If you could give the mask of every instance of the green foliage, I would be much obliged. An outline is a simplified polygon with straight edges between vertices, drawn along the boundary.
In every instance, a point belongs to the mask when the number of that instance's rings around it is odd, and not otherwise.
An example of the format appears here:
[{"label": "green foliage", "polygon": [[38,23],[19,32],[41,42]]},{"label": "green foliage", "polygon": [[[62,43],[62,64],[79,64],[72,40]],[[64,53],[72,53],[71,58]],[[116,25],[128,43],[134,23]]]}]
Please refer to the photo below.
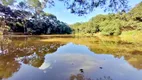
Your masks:
[{"label": "green foliage", "polygon": [[57,20],[56,16],[53,15],[53,14],[49,14],[51,15],[42,16],[39,18],[32,18],[31,20],[27,21],[26,25],[26,29],[27,33],[38,34],[70,34],[72,31],[70,27],[66,24],[65,23],[58,20]]},{"label": "green foliage", "polygon": [[111,21],[109,22],[105,21],[104,23],[105,25],[101,27],[100,28],[101,33],[104,35],[120,35],[121,31],[120,33],[120,25],[121,27],[120,23],[116,23],[117,19],[116,21]]},{"label": "green foliage", "polygon": [[72,27],[74,31],[74,33],[80,33],[89,34],[93,34],[99,32],[100,32],[104,35],[117,35],[121,34],[121,30],[120,29],[121,26],[120,21],[122,20],[117,19],[116,15],[114,14],[110,14],[106,15],[98,15],[95,17],[94,17],[88,22],[77,25],[78,23],[74,25],[72,25]]},{"label": "green foliage", "polygon": [[44,7],[43,7],[41,2],[38,0],[27,0],[27,2],[30,8],[31,7],[33,11],[34,9],[35,15],[39,15],[43,10]]},{"label": "green foliage", "polygon": [[1,0],[0,2],[4,5],[6,6],[10,5],[14,5],[12,4],[17,0]]},{"label": "green foliage", "polygon": [[[16,6],[20,8],[20,10],[11,10],[11,8],[6,6],[4,6],[0,4],[0,12],[1,12],[6,15],[9,15],[7,16],[6,16],[0,20],[1,33],[3,34],[4,33],[10,31],[14,32],[18,32],[26,34],[39,34],[37,35],[44,34],[70,34],[72,33],[72,29],[65,23],[58,20],[57,19],[55,15],[48,13],[46,13],[42,11],[42,13],[38,14],[37,13],[33,14],[23,9],[26,9],[28,7],[26,3],[25,2],[21,2]],[[33,3],[39,0],[28,0],[32,6],[36,8],[36,7],[40,7],[41,6],[37,6],[37,3],[39,2],[35,3]],[[9,26],[11,28],[5,28],[5,27],[5,26]],[[4,26],[4,27],[1,27],[2,26]]]},{"label": "green foliage", "polygon": [[137,19],[142,18],[142,11],[141,13],[142,7],[142,2],[140,3],[133,8],[128,14],[129,14],[131,18],[135,19],[139,18]]},{"label": "green foliage", "polygon": [[99,32],[103,35],[118,35],[122,34],[120,33],[124,31],[135,30],[142,30],[142,12],[139,10],[142,10],[142,3],[140,3],[129,12],[128,13],[122,12],[117,13],[115,14],[111,14],[103,15],[101,14],[94,17],[87,22],[83,23],[78,23],[71,25],[73,29],[73,33],[76,34],[80,33],[85,35],[86,34],[93,34]]},{"label": "green foliage", "polygon": [[54,15],[49,13],[44,12],[40,14],[44,17],[47,17],[53,19],[53,18],[57,19],[58,18]]},{"label": "green foliage", "polygon": [[[0,12],[1,12],[9,16],[5,16],[6,21],[6,25],[7,25],[10,27],[11,31],[18,32],[30,33],[35,34],[68,34],[72,32],[76,34],[77,33],[86,34],[90,34],[92,35],[99,32],[104,35],[120,35],[122,31],[135,30],[140,30],[142,29],[142,25],[141,21],[142,21],[141,15],[142,3],[139,4],[128,13],[125,13],[125,11],[114,14],[102,15],[98,15],[89,20],[89,22],[79,23],[72,25],[72,29],[65,23],[62,22],[56,19],[58,18],[52,14],[46,13],[42,10],[46,7],[47,2],[54,5],[54,0],[53,1],[51,0],[25,0],[25,2],[20,2],[17,6],[22,10],[11,10],[10,7],[6,7],[7,5],[11,5],[13,4],[15,0],[1,0],[0,2],[4,5],[0,5]],[[71,12],[73,13],[84,14],[89,12],[88,9],[93,9],[96,7],[102,6],[106,4],[99,5],[101,4],[100,1],[91,2],[87,1],[83,1],[83,3],[82,5],[82,1],[77,1],[78,5],[81,6],[81,4],[83,9],[80,10],[80,8],[75,8],[78,6],[71,6],[67,9],[72,9]],[[32,9],[33,12],[32,13],[29,12],[25,10],[25,9],[29,8]],[[110,9],[112,9],[111,3],[113,3],[113,1],[114,0],[110,1]],[[125,5],[127,1],[122,0],[122,1]],[[87,11],[83,11],[84,9],[85,7]],[[90,3],[94,3],[90,6],[89,8]],[[102,2],[107,2],[104,0],[102,0]],[[76,0],[74,2],[74,4],[76,4]],[[117,6],[119,6],[115,4],[115,8]],[[67,0],[62,0],[63,2]],[[84,4],[85,2],[86,4],[85,6]],[[66,2],[69,3],[69,1]],[[12,19],[10,18],[11,16],[12,18]],[[28,19],[31,18],[31,20]]]},{"label": "green foliage", "polygon": [[[57,0],[61,2],[62,2],[66,9],[70,10],[71,13],[81,15],[79,16],[86,14],[87,14],[93,11],[98,7],[104,8],[104,10],[115,11],[113,10],[117,11],[126,10],[128,9],[128,1],[126,0]],[[34,10],[36,14],[37,12],[39,15],[39,12],[43,11],[43,9],[47,7],[46,5],[48,4],[49,7],[55,6],[55,4],[56,0],[19,0],[22,1],[26,1],[31,8],[34,8],[31,10]],[[15,2],[13,1],[17,1],[15,0],[1,0],[0,2],[4,5],[6,6],[11,5]]]},{"label": "green foliage", "polygon": [[41,6],[41,4],[39,0],[27,0],[27,1],[29,5],[30,6],[34,8],[42,7]]}]

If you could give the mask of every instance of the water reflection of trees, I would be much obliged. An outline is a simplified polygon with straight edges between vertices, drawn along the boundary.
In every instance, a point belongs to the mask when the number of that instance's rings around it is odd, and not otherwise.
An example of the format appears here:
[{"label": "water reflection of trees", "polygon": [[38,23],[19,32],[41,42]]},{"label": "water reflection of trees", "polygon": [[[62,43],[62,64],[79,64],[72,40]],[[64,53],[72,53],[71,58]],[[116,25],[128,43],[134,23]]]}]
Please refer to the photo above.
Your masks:
[{"label": "water reflection of trees", "polygon": [[26,64],[31,65],[35,67],[40,67],[44,61],[44,57],[46,54],[55,52],[57,49],[59,47],[64,44],[56,43],[45,43],[37,41],[36,40],[35,38],[33,41],[33,39],[26,37],[15,38],[5,37],[0,37],[0,64],[1,62],[0,67],[0,78],[6,78],[11,77],[13,73],[17,72],[20,68],[20,63],[19,63],[20,61]]},{"label": "water reflection of trees", "polygon": [[85,78],[83,74],[79,74],[75,75],[72,74],[70,77],[70,80],[85,80]]},{"label": "water reflection of trees", "polygon": [[142,62],[142,57],[141,59],[142,55],[142,49],[141,47],[142,43],[140,43],[128,42],[119,40],[115,41],[107,41],[103,40],[101,41],[100,39],[99,44],[99,46],[97,43],[97,47],[92,47],[91,50],[96,53],[101,54],[105,54],[103,53],[108,54],[110,54],[116,56],[114,57],[120,58],[124,56],[125,60],[129,62],[129,64],[130,64],[134,67],[138,69],[142,69],[142,64],[141,66]]},{"label": "water reflection of trees", "polygon": [[[136,41],[130,40],[131,41],[127,40],[126,40],[122,38],[122,39],[119,37],[106,37],[102,36],[104,37],[84,37],[68,38],[61,38],[51,39],[52,42],[53,39],[53,41],[57,41],[66,43],[71,42],[78,44],[85,45],[90,48],[91,51],[98,54],[109,54],[114,56],[115,57],[120,58],[124,56],[125,60],[126,60],[134,67],[138,69],[142,69],[142,57],[141,59],[142,55],[142,44],[141,40],[137,39],[133,39]],[[46,41],[50,41],[50,40],[48,40]]]},{"label": "water reflection of trees", "polygon": [[9,58],[5,55],[1,55],[0,58],[0,78],[7,78],[11,76],[12,76],[13,73],[18,71],[20,67],[20,63],[19,65],[18,61],[16,61],[13,59],[9,57]]},{"label": "water reflection of trees", "polygon": [[71,75],[69,80],[113,80],[110,76],[106,76],[94,79],[88,78],[85,77],[84,74],[81,73],[76,75],[71,74]]},{"label": "water reflection of trees", "polygon": [[[63,44],[56,42],[41,42],[36,39],[36,38],[21,37],[19,38],[20,37],[15,38],[17,37],[12,38],[8,37],[2,37],[1,35],[0,40],[0,74],[0,78],[7,78],[11,76],[12,76],[12,74],[18,71],[20,67],[20,65],[19,61],[20,61],[26,64],[31,65],[35,67],[40,67],[44,61],[44,57],[46,54],[55,52],[58,48],[59,47],[63,45]],[[139,53],[141,53],[139,50],[135,51],[134,50],[127,52],[128,51],[123,51],[122,53],[121,49],[123,48],[127,47],[131,49],[134,44],[130,44],[122,42],[119,41],[115,42],[105,41],[101,42],[101,39],[98,43],[98,41],[93,42],[95,43],[90,42],[93,46],[88,46],[90,47],[92,51],[99,53],[108,53],[120,58],[120,57],[124,56],[127,61],[136,68],[138,69],[142,69],[142,64],[141,66],[142,60],[142,55]],[[70,80],[71,80],[74,78],[82,79],[83,75],[77,74],[79,75],[71,75]],[[81,41],[79,39],[75,40],[80,42],[83,40],[81,38]],[[103,78],[98,78],[98,80],[100,80]],[[139,46],[136,48],[141,49]],[[120,49],[116,48],[117,47],[122,48]],[[122,43],[124,44],[122,46]],[[109,48],[112,47],[111,49]],[[106,51],[109,50],[108,52]],[[84,44],[86,44],[85,42]],[[87,44],[89,45],[89,43]],[[116,51],[113,51],[114,50]]]}]

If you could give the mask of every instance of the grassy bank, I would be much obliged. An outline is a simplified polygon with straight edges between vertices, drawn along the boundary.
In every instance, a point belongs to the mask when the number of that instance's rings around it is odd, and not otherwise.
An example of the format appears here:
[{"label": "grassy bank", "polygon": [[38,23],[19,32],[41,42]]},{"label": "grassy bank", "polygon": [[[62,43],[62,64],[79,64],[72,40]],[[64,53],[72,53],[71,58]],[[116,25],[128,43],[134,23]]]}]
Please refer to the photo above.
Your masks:
[{"label": "grassy bank", "polygon": [[[121,37],[121,38],[125,38],[126,40],[131,40],[131,39],[134,39],[137,38],[137,39],[142,39],[140,37],[142,37],[142,31],[138,31],[138,30],[124,31],[120,35],[115,36],[115,37]],[[76,34],[73,34],[74,36],[97,36],[97,37],[109,37],[109,36],[105,36],[99,32],[99,33],[94,33],[94,34],[84,34],[84,33],[76,33]],[[114,36],[113,37],[114,37]]]},{"label": "grassy bank", "polygon": [[134,31],[127,31],[121,32],[123,33],[119,36],[123,41],[136,42],[142,42],[142,31],[132,30]]}]

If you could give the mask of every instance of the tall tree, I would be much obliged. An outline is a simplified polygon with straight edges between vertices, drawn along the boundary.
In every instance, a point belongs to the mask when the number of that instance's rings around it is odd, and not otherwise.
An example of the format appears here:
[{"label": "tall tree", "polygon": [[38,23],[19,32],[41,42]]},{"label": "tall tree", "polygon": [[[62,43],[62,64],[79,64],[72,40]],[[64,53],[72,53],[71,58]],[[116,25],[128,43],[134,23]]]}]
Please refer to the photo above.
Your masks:
[{"label": "tall tree", "polygon": [[25,0],[21,2],[19,2],[18,6],[17,4],[18,9],[19,7],[21,11],[16,10],[19,12],[24,14],[22,14],[23,21],[24,33],[27,32],[26,21],[26,17],[29,17],[30,13],[31,12],[26,12],[25,9],[29,8],[28,5],[27,5]]},{"label": "tall tree", "polygon": [[34,11],[36,15],[40,14],[40,11],[41,13],[43,9],[42,4],[39,0],[27,0],[27,2],[32,9],[34,9]]},{"label": "tall tree", "polygon": [[[58,1],[60,1],[63,3],[64,3],[65,7],[70,10],[70,12],[75,14],[82,15],[87,14],[95,10],[95,8],[99,7],[104,8],[104,10],[118,11],[122,11],[123,9],[123,11],[128,9],[128,0],[59,0]],[[36,13],[40,13],[40,11],[41,11],[45,8],[47,4],[50,6],[54,6],[55,2],[57,2],[57,1],[57,0],[30,0],[26,0],[30,7],[31,5],[32,9],[33,7]],[[0,1],[3,5],[7,6],[8,5],[12,5],[16,0],[2,0]]]}]

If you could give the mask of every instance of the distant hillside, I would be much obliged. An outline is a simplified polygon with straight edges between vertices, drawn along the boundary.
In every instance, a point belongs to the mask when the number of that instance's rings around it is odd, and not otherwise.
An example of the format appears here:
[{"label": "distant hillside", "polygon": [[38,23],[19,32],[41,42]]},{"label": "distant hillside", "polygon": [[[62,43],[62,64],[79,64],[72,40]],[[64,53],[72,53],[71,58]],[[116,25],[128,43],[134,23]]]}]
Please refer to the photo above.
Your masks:
[{"label": "distant hillside", "polygon": [[[142,10],[141,12],[142,8],[142,2],[138,4],[128,13],[128,14],[132,16],[134,18],[142,18]],[[142,20],[141,19],[141,21],[142,21]]]},{"label": "distant hillside", "polygon": [[76,23],[72,25],[71,26],[73,30],[73,33],[76,34],[85,34],[83,35],[90,34],[92,35],[99,32],[100,33],[103,35],[120,35],[123,31],[127,31],[138,30],[138,31],[142,30],[142,2],[137,5],[131,10],[127,13],[123,12],[120,12],[116,14],[111,14],[103,15],[101,14],[94,17],[87,22],[81,23]]}]

